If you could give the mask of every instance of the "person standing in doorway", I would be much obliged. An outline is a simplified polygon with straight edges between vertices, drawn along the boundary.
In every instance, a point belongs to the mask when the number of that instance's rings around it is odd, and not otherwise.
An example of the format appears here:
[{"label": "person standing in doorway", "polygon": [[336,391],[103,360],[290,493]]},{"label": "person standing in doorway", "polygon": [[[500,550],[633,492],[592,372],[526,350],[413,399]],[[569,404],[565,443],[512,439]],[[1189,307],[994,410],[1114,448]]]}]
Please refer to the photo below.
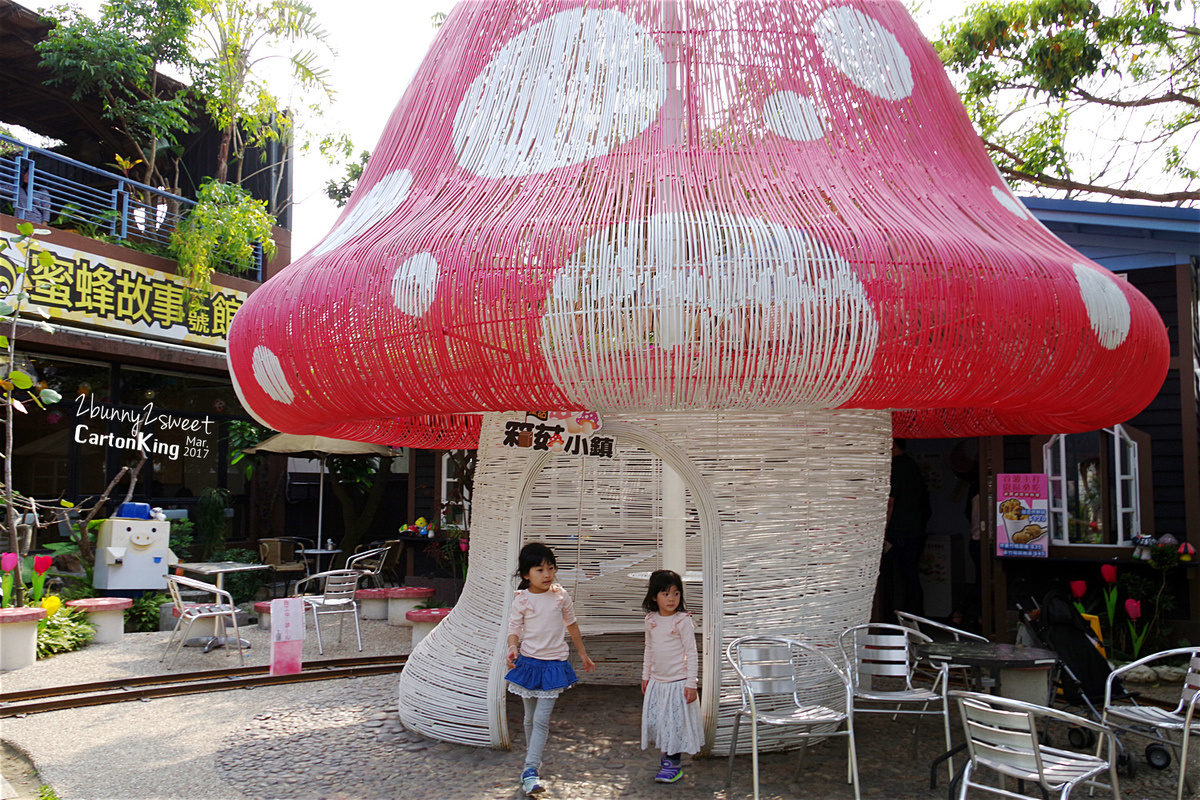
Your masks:
[{"label": "person standing in doorway", "polygon": [[895,611],[900,610],[924,616],[924,599],[919,570],[919,563],[926,544],[926,527],[931,515],[929,493],[919,465],[905,452],[906,440],[893,438],[890,487],[885,535],[885,552],[881,562],[880,602],[883,622],[896,623]]}]

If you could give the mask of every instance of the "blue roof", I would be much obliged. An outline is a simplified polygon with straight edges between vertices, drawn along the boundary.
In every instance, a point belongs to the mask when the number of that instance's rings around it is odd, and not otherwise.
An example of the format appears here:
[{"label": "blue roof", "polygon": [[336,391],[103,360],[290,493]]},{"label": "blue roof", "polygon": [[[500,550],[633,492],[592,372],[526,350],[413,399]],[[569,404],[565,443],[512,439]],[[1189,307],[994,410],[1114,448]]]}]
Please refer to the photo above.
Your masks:
[{"label": "blue roof", "polygon": [[1098,202],[1028,197],[1021,197],[1021,201],[1042,224],[1084,255],[1114,271],[1121,271],[1186,263],[1193,257],[1200,257],[1200,209],[1116,202]]}]

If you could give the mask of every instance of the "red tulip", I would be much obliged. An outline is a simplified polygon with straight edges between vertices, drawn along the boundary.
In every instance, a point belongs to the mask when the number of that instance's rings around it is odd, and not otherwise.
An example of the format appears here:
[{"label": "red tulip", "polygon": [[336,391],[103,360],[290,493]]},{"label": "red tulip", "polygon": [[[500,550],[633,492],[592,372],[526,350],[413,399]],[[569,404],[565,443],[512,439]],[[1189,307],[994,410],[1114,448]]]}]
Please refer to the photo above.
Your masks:
[{"label": "red tulip", "polygon": [[459,543],[460,550],[463,552],[468,552],[468,542],[465,540],[460,540]]},{"label": "red tulip", "polygon": [[1085,594],[1087,589],[1087,585],[1086,581],[1080,580],[1070,582],[1071,593],[1075,599],[1082,599]]},{"label": "red tulip", "polygon": [[1103,579],[1110,584],[1115,583],[1117,579],[1117,569],[1115,565],[1111,564],[1104,564],[1100,567]]},{"label": "red tulip", "polygon": [[18,562],[18,555],[13,552],[8,552],[6,553],[0,554],[0,570],[7,571],[15,570]]},{"label": "red tulip", "polygon": [[1125,602],[1125,610],[1130,619],[1134,621],[1138,620],[1141,615],[1141,602],[1133,599],[1127,599]]},{"label": "red tulip", "polygon": [[40,556],[35,556],[33,567],[35,573],[40,575],[46,573],[52,565],[53,561],[53,557],[48,555],[44,555]]}]

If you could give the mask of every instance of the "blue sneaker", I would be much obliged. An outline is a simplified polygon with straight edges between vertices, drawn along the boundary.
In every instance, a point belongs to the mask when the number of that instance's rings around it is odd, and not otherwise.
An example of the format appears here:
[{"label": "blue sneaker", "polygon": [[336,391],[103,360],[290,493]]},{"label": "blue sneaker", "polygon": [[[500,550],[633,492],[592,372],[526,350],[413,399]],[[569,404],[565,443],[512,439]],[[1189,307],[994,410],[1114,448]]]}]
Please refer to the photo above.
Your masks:
[{"label": "blue sneaker", "polygon": [[655,776],[654,781],[661,783],[672,783],[678,781],[682,776],[682,772],[681,763],[673,760],[664,755],[661,759],[660,764],[660,769]]},{"label": "blue sneaker", "polygon": [[537,769],[529,768],[523,771],[521,778],[522,788],[527,796],[535,796],[545,791],[544,787],[540,783]]}]

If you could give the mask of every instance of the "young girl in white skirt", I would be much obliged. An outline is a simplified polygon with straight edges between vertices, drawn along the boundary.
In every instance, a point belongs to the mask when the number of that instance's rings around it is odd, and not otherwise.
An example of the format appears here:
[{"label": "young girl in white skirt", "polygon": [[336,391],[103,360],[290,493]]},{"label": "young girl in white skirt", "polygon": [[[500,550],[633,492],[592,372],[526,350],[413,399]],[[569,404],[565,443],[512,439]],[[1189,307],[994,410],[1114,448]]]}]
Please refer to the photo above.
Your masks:
[{"label": "young girl in white skirt", "polygon": [[668,569],[651,573],[643,608],[648,613],[645,620],[645,650],[641,688],[644,695],[641,746],[646,750],[652,742],[663,752],[655,781],[662,783],[673,783],[682,777],[681,753],[694,754],[702,748],[703,738],[698,699],[698,657],[693,623],[684,603],[683,584],[679,575]]},{"label": "young girl in white skirt", "polygon": [[569,593],[555,581],[557,567],[554,553],[547,545],[535,542],[525,545],[519,554],[517,575],[521,579],[510,610],[507,660],[509,691],[521,697],[524,704],[524,727],[527,749],[521,777],[522,790],[531,797],[544,791],[539,779],[540,762],[548,733],[549,719],[557,697],[578,680],[568,660],[569,651],[563,633],[569,633],[586,673],[596,668],[586,652]]}]

